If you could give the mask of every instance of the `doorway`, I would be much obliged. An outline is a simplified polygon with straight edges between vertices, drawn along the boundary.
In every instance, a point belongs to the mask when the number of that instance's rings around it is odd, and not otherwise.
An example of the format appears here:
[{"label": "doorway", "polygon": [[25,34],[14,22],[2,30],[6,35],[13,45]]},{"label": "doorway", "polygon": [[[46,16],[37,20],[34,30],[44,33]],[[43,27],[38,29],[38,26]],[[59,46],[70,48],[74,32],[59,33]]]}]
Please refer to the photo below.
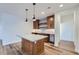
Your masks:
[{"label": "doorway", "polygon": [[74,51],[75,51],[74,40],[73,36],[74,32],[74,13],[69,13],[65,14],[61,14],[60,19],[60,38],[59,47],[67,50]]}]

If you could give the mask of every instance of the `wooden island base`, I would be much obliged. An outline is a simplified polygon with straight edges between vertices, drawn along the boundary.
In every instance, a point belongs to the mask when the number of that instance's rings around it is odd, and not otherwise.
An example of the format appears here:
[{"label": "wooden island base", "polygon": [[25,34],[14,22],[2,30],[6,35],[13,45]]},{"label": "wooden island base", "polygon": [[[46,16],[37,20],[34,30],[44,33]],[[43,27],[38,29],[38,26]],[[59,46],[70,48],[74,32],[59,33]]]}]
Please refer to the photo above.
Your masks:
[{"label": "wooden island base", "polygon": [[25,53],[32,55],[36,55],[40,54],[44,52],[44,40],[48,38],[43,38],[35,42],[32,42],[26,39],[22,38],[22,51]]}]

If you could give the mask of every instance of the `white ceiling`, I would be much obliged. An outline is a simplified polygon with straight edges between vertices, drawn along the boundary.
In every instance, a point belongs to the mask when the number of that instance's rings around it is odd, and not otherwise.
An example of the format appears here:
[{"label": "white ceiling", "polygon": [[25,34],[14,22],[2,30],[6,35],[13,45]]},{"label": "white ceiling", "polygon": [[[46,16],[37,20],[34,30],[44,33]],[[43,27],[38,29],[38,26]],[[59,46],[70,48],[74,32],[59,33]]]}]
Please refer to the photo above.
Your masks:
[{"label": "white ceiling", "polygon": [[[51,15],[59,11],[61,11],[65,9],[71,8],[79,5],[79,4],[75,3],[37,3],[36,6],[36,18],[43,18],[49,15]],[[19,15],[21,17],[25,17],[26,13],[25,9],[27,9],[25,8],[29,9],[28,14],[28,18],[31,19],[32,19],[33,11],[33,7],[32,3],[13,3],[7,4],[9,3],[5,4],[7,3],[2,4],[4,3],[0,4],[0,14],[2,12],[6,12],[11,13],[17,15]],[[58,6],[61,4],[65,5],[61,8]],[[41,12],[45,12],[45,14],[41,14]],[[51,7],[49,10],[48,7]]]}]

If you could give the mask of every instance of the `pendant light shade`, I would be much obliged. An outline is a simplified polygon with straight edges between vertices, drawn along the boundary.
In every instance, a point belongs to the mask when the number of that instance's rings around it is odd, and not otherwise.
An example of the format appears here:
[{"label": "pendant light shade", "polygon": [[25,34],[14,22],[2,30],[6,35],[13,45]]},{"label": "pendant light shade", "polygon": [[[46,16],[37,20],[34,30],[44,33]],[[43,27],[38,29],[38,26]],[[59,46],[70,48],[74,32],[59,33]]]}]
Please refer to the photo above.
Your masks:
[{"label": "pendant light shade", "polygon": [[36,5],[36,3],[33,3],[33,5]]},{"label": "pendant light shade", "polygon": [[33,18],[34,19],[35,19],[34,15]]},{"label": "pendant light shade", "polygon": [[35,7],[36,3],[33,3],[33,21],[35,21],[36,20],[35,15]]},{"label": "pendant light shade", "polygon": [[27,17],[27,13],[28,9],[24,9],[26,10],[26,21],[25,19],[26,23],[28,21]]}]

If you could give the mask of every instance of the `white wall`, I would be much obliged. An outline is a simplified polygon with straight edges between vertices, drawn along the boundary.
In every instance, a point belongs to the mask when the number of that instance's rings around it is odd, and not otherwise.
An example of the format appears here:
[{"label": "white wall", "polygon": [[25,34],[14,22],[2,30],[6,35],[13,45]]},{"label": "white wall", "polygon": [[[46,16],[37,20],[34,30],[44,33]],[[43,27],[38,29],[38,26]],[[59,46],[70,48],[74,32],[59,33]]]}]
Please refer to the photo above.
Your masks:
[{"label": "white wall", "polygon": [[[22,17],[18,15],[16,15],[17,13],[15,15],[15,10],[11,12],[14,12],[14,14],[10,13],[6,11],[7,12],[1,12],[0,17],[0,39],[4,40],[3,41],[3,45],[4,45],[17,42],[18,41],[20,41],[20,37],[19,39],[16,35],[19,33],[31,33],[32,29],[32,22],[29,18],[27,23],[26,21],[25,23],[25,18],[23,18],[27,16],[22,15]],[[20,12],[24,12],[23,11],[24,10],[20,11]],[[17,12],[18,12],[17,8],[16,11]],[[11,11],[10,9],[9,11]],[[24,14],[25,14],[26,13],[24,13]]]},{"label": "white wall", "polygon": [[60,40],[70,41],[74,41],[73,38],[74,29],[73,31],[74,25],[74,13],[66,15],[61,15],[61,19],[59,20],[61,20],[60,25]]}]

